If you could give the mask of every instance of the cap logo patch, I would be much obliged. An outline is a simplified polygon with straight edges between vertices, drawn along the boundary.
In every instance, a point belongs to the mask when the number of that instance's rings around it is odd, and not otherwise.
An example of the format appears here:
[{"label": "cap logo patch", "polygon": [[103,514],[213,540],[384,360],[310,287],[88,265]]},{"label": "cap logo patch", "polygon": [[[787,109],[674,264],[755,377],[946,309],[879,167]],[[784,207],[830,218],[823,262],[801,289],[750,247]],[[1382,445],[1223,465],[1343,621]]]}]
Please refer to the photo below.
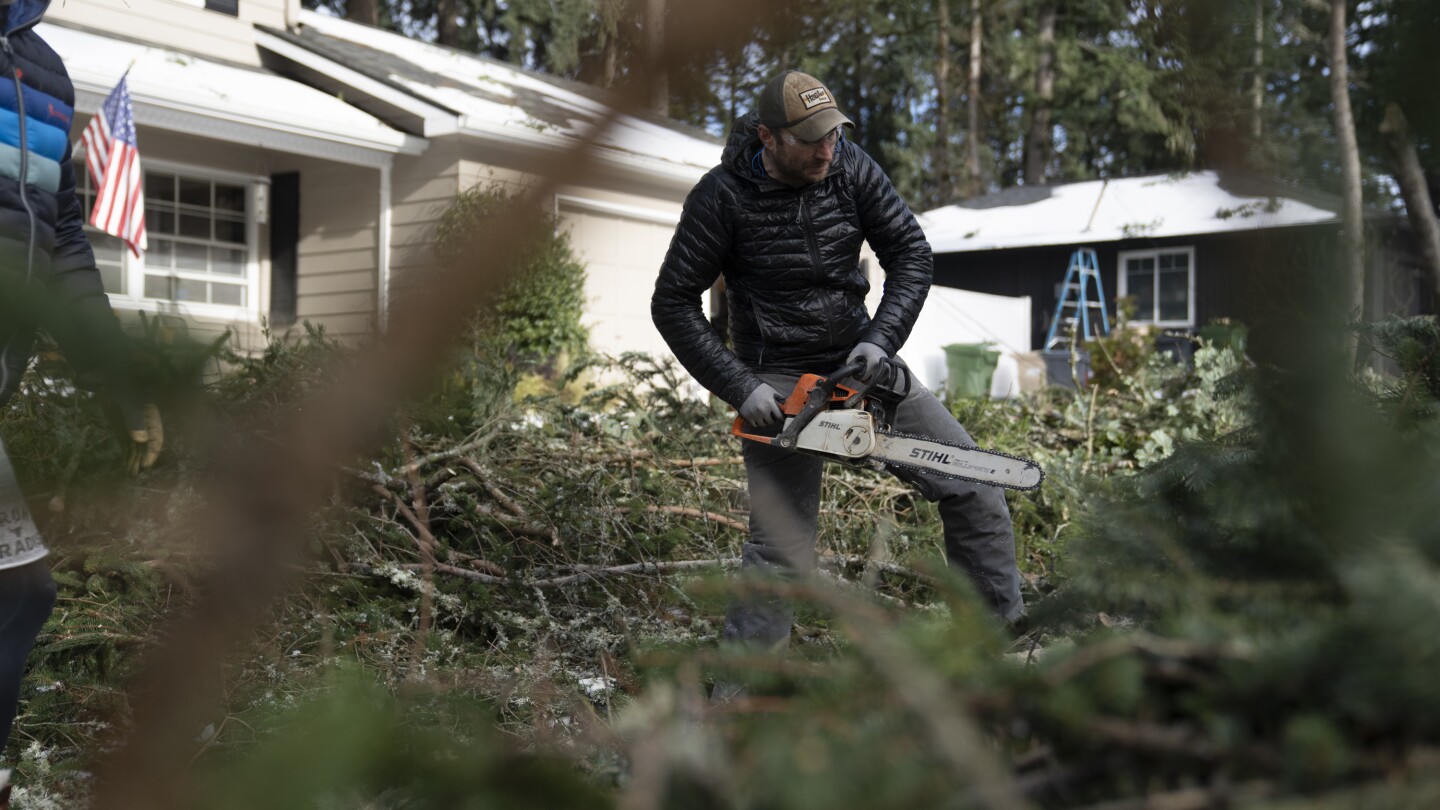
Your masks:
[{"label": "cap logo patch", "polygon": [[833,103],[825,87],[818,87],[812,89],[800,92],[799,97],[807,110],[823,104]]}]

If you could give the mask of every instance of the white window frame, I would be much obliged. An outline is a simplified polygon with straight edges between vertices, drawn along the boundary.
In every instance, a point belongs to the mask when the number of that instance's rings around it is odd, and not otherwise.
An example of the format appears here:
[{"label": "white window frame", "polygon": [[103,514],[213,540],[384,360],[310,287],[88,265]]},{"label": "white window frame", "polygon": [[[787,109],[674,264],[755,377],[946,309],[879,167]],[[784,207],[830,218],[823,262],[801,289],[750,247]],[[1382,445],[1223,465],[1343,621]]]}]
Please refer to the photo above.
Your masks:
[{"label": "white window frame", "polygon": [[1156,298],[1152,302],[1152,313],[1158,316],[1160,310],[1158,298],[1159,294],[1158,276],[1160,255],[1182,253],[1188,255],[1187,304],[1187,317],[1183,320],[1164,320],[1135,318],[1133,323],[1151,325],[1163,328],[1192,328],[1195,324],[1195,283],[1196,275],[1195,248],[1191,246],[1178,246],[1119,252],[1117,262],[1117,296],[1124,297],[1129,295],[1128,284],[1127,262],[1131,259],[1153,258],[1155,263],[1156,282],[1153,287]]},{"label": "white window frame", "polygon": [[[261,264],[259,252],[259,223],[257,212],[265,196],[261,188],[268,190],[269,178],[169,161],[145,158],[142,154],[143,171],[178,175],[190,178],[243,186],[246,190],[245,234],[246,240],[245,267],[246,306],[144,298],[145,267],[127,247],[121,254],[125,289],[124,293],[107,293],[113,308],[159,314],[178,314],[204,320],[259,323],[262,317],[261,294]],[[83,157],[77,157],[74,162],[78,171],[85,171]],[[84,210],[83,214],[88,221],[89,212]]]}]

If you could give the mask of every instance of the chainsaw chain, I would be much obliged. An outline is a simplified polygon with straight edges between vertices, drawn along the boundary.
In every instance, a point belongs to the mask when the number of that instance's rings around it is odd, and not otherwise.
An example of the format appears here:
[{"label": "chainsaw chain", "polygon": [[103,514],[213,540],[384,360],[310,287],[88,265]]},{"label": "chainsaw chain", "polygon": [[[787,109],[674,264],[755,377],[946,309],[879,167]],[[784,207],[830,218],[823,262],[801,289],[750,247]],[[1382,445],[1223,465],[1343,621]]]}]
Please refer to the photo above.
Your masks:
[{"label": "chainsaw chain", "polygon": [[970,445],[952,445],[938,441],[932,437],[898,432],[877,427],[875,432],[880,435],[898,438],[934,442],[959,449],[980,451],[986,454],[1007,458],[1034,466],[1040,473],[1040,477],[1034,485],[1027,487],[1012,486],[936,470],[887,459],[868,459],[873,463],[877,463],[885,467],[896,467],[945,479],[959,480],[1020,491],[1031,491],[1039,488],[1045,477],[1045,470],[1034,460],[991,449]]}]

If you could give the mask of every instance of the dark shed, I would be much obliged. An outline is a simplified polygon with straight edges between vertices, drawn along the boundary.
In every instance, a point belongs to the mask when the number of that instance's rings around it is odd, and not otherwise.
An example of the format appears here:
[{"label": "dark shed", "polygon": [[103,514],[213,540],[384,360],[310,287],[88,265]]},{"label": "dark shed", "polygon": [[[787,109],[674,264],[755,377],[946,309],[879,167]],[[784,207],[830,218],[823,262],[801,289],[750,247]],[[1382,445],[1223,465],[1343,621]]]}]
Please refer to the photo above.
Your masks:
[{"label": "dark shed", "polygon": [[[1128,295],[1137,301],[1137,322],[1188,333],[1219,318],[1238,319],[1259,336],[1289,308],[1301,306],[1297,284],[1333,273],[1338,252],[1339,222],[1333,202],[1314,195],[1283,195],[1252,180],[1197,172],[1014,189],[925,213],[920,219],[935,251],[935,284],[993,294],[1031,297],[1032,347],[1042,348],[1054,316],[1066,270],[1076,249],[1086,247],[1096,250],[1107,310],[1113,322],[1117,296]],[[1433,311],[1430,287],[1393,217],[1371,219],[1371,262],[1366,311],[1372,317]]]}]

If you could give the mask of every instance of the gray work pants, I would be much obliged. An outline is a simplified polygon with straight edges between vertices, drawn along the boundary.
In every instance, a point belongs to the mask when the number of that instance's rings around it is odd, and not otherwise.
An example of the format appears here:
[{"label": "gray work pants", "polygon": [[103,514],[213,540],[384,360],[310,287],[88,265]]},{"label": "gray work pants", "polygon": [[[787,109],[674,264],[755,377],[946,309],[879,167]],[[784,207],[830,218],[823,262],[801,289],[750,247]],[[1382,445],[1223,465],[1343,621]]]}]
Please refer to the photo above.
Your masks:
[{"label": "gray work pants", "polygon": [[[750,501],[750,537],[742,549],[742,573],[792,575],[812,572],[816,564],[816,541],[823,459],[751,441],[742,442]],[[947,561],[967,574],[980,595],[1000,619],[1010,622],[1024,613],[1010,517],[1002,489],[895,468],[890,472],[918,489],[924,498],[939,505]],[[788,639],[794,612],[784,600],[748,596],[732,602],[726,613],[724,640],[766,647],[782,646]],[[892,430],[957,444],[974,445],[972,438],[936,397],[918,383],[895,411]],[[793,390],[798,376],[761,373],[760,378],[785,395]]]}]

